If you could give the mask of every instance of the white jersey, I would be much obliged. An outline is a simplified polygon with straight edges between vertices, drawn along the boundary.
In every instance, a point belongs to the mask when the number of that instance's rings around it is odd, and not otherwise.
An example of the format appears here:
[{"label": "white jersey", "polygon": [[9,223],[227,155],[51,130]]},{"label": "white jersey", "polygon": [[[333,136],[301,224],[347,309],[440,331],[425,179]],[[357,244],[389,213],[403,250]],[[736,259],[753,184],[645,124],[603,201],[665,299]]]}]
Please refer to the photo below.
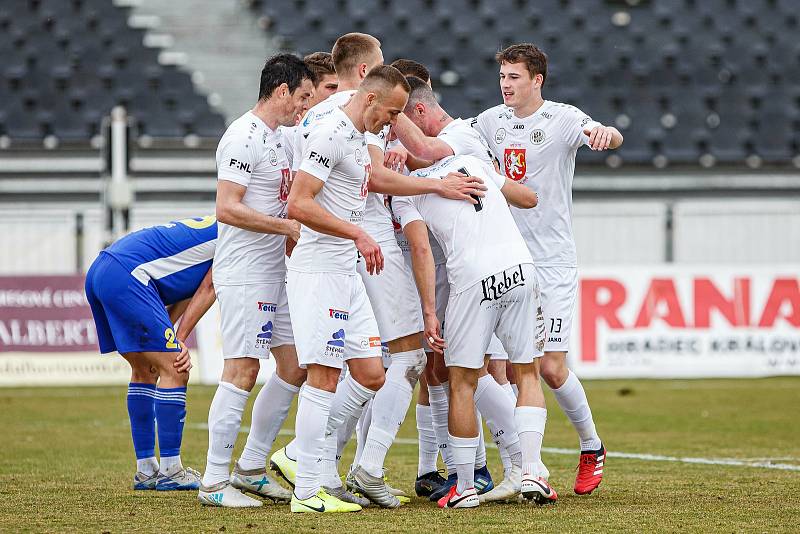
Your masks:
[{"label": "white jersey", "polygon": [[[364,230],[378,243],[384,243],[395,239],[395,232],[392,220],[393,217],[389,207],[389,197],[381,193],[369,192],[367,199],[364,222]],[[368,146],[369,145],[375,146],[383,152],[388,151],[387,141],[389,133],[389,127],[388,125],[378,134],[365,133]]]},{"label": "white jersey", "polygon": [[[278,132],[272,130],[252,112],[248,111],[230,125],[219,142],[216,154],[216,162],[219,180],[231,181],[247,188],[242,200],[243,204],[263,214],[274,217],[285,218],[290,178],[289,164]],[[254,232],[218,222],[218,243],[213,265],[213,280],[215,284],[236,285],[281,281],[285,279],[285,235]]]},{"label": "white jersey", "polygon": [[294,140],[291,144],[293,150],[293,154],[291,158],[292,164],[291,170],[296,173],[299,168],[301,163],[306,141],[312,130],[316,125],[316,119],[326,116],[334,109],[345,105],[356,91],[354,90],[336,92],[307,111],[303,118],[297,126],[293,128],[294,134]]},{"label": "white jersey", "polygon": [[297,135],[297,126],[286,127],[282,126],[278,130],[281,136],[281,141],[286,154],[290,169],[294,169],[293,163],[294,157],[295,136]]},{"label": "white jersey", "polygon": [[512,217],[506,200],[500,190],[506,180],[487,164],[472,156],[451,156],[440,161],[428,168],[416,171],[412,175],[433,179],[439,179],[462,168],[466,169],[470,175],[486,177],[486,196],[482,198],[482,209],[461,200],[451,200],[432,194],[419,195],[410,197],[397,197],[393,199],[393,209],[404,227],[414,220],[423,220],[442,247],[446,257],[447,275],[454,294],[464,291],[481,280],[516,265],[534,262]]},{"label": "white jersey", "polygon": [[[361,226],[363,221],[369,176],[371,167],[364,134],[358,131],[344,112],[339,107],[335,106],[323,114],[316,116],[308,137],[303,139],[304,150],[299,168],[325,183],[316,197],[316,202],[336,217]],[[291,271],[356,274],[357,248],[352,240],[328,235],[302,225],[299,241],[287,263]]]},{"label": "white jersey", "polygon": [[534,210],[520,210],[512,207],[512,212],[538,266],[577,266],[577,257],[572,226],[572,185],[574,174],[576,151],[589,140],[582,130],[600,125],[579,109],[569,105],[546,100],[535,113],[523,119],[517,118],[511,108],[501,105],[486,110],[473,121],[473,125],[487,141],[506,176],[529,187],[538,194],[539,204]]},{"label": "white jersey", "polygon": [[447,124],[440,132],[437,137],[449,145],[455,156],[467,155],[475,157],[493,167],[494,157],[490,148],[487,143],[479,133],[470,126],[470,122],[458,118]]}]

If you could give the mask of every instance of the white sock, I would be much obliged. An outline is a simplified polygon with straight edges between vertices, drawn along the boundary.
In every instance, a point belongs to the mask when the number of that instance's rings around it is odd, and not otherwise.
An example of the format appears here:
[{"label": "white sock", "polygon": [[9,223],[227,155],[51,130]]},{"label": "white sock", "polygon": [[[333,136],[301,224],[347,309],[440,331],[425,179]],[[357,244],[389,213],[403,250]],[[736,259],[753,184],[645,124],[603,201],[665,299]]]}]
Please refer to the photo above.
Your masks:
[{"label": "white sock", "polygon": [[416,421],[418,433],[418,476],[437,471],[437,467],[438,447],[436,439],[436,435],[433,429],[433,423],[430,406],[417,404],[416,409]]},{"label": "white sock", "polygon": [[441,385],[434,386],[428,385],[431,414],[433,426],[438,448],[447,469],[448,476],[454,472],[455,470],[448,448],[448,417],[449,403],[445,388]]},{"label": "white sock", "polygon": [[341,487],[341,481],[338,472],[338,463],[336,458],[337,448],[337,432],[339,427],[343,425],[348,418],[373,398],[376,392],[363,386],[356,381],[351,374],[340,382],[331,404],[329,417],[325,433],[326,437],[322,465],[322,485],[328,487]]},{"label": "white sock", "polygon": [[274,373],[267,383],[262,387],[253,404],[251,427],[245,447],[238,462],[242,470],[266,469],[267,457],[274,441],[287,416],[291,404],[300,388],[284,381]]},{"label": "white sock", "polygon": [[515,410],[515,421],[519,437],[522,455],[522,471],[524,475],[539,476],[538,470],[538,466],[541,461],[541,449],[547,414],[546,408],[527,406],[518,406]]},{"label": "white sock", "polygon": [[285,447],[285,453],[288,458],[292,460],[297,460],[297,441],[295,436]]},{"label": "white sock", "polygon": [[509,382],[504,383],[506,384],[501,384],[501,386],[506,393],[509,397],[514,403],[516,406],[516,401],[517,397],[515,393],[511,383]]},{"label": "white sock", "polygon": [[474,474],[475,456],[479,440],[479,436],[463,438],[448,435],[448,443],[450,448],[458,479],[456,492],[460,494],[466,489],[474,488]]},{"label": "white sock", "polygon": [[320,474],[321,460],[325,439],[326,427],[328,423],[330,408],[334,397],[333,393],[312,387],[306,384],[300,392],[295,426],[296,430],[297,467],[295,491],[295,496],[299,499],[307,499],[317,494],[320,489]]},{"label": "white sock", "polygon": [[477,423],[479,431],[478,442],[475,459],[475,469],[481,469],[487,465],[485,443],[484,439],[483,420],[481,414],[476,410]]},{"label": "white sock", "polygon": [[426,359],[424,352],[421,348],[417,350],[396,353],[391,355],[391,364],[386,372],[385,383],[375,395],[372,401],[372,419],[363,451],[359,460],[359,465],[372,476],[379,477],[383,476],[383,466],[386,455],[394,440],[399,429],[403,422],[413,396],[413,391],[424,368]]},{"label": "white sock", "polygon": [[362,412],[357,421],[355,433],[356,437],[356,449],[351,467],[352,471],[357,467],[365,445],[372,417],[372,400],[363,407]]},{"label": "white sock", "polygon": [[168,476],[176,473],[183,468],[180,455],[165,457],[160,457],[160,472]]},{"label": "white sock", "polygon": [[154,456],[137,460],[137,471],[142,473],[146,475],[153,475],[159,471],[159,464],[157,458]]},{"label": "white sock", "polygon": [[209,435],[209,444],[206,468],[202,481],[203,485],[207,487],[228,480],[230,475],[229,467],[234,446],[240,429],[243,412],[249,396],[249,392],[240,389],[230,383],[220,382],[210,406],[208,419]]},{"label": "white sock", "polygon": [[518,386],[515,384],[511,384],[511,387],[514,394],[515,398],[518,398],[519,394]]},{"label": "white sock", "polygon": [[570,369],[567,379],[561,387],[552,390],[558,403],[579,434],[580,440],[580,447],[582,451],[600,449],[601,441],[596,431],[588,401],[583,387],[577,376]]},{"label": "white sock", "polygon": [[475,405],[485,419],[487,426],[490,430],[501,454],[501,458],[506,458],[503,463],[504,471],[510,470],[512,464],[519,465],[521,461],[521,452],[518,435],[514,419],[515,406],[507,392],[495,380],[490,374],[478,379],[475,395]]}]

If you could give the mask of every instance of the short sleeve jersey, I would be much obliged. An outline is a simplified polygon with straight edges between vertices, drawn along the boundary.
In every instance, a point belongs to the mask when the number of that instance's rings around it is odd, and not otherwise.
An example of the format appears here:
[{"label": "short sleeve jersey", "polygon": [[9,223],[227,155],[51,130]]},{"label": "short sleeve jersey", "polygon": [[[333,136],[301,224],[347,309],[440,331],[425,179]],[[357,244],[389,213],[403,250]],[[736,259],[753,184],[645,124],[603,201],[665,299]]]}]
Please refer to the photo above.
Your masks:
[{"label": "short sleeve jersey", "polygon": [[572,185],[574,174],[576,151],[589,140],[582,130],[600,125],[576,107],[547,100],[535,113],[525,118],[517,118],[511,108],[501,105],[486,110],[473,120],[473,125],[488,143],[502,170],[508,178],[523,184],[536,191],[540,202],[535,209],[521,210],[511,207],[512,213],[537,264],[543,266],[578,266],[572,224]]},{"label": "short sleeve jersey", "polygon": [[215,216],[206,216],[175,221],[163,225],[145,228],[127,235],[114,243],[102,252],[115,258],[137,280],[144,285],[154,285],[163,303],[169,305],[191,297],[196,291],[211,266],[217,244],[218,225]]},{"label": "short sleeve jersey", "polygon": [[[252,209],[272,217],[285,218],[290,179],[290,169],[279,131],[273,131],[253,113],[249,111],[229,126],[219,143],[216,155],[218,179],[233,182],[247,188],[241,202]],[[215,284],[228,285],[238,285],[258,283],[281,282],[285,280],[285,235],[254,232],[219,222],[219,242],[214,262],[213,278]]]},{"label": "short sleeve jersey", "polygon": [[305,148],[305,144],[311,132],[319,119],[328,115],[336,108],[345,105],[356,91],[354,90],[348,90],[335,93],[330,96],[307,111],[303,118],[297,126],[292,129],[294,133],[294,140],[290,143],[292,146],[293,154],[290,158],[292,162],[291,171],[297,172],[302,162],[302,156]]},{"label": "short sleeve jersey", "polygon": [[487,164],[472,156],[450,156],[427,168],[415,171],[412,175],[433,179],[440,179],[449,173],[464,168],[472,175],[485,176],[487,189],[482,209],[478,210],[472,204],[462,201],[446,199],[437,195],[430,194],[394,198],[393,208],[403,227],[416,220],[423,220],[442,247],[446,258],[448,279],[455,293],[463,291],[485,278],[518,264],[534,262],[512,217],[506,200],[501,191],[505,178],[497,173]]},{"label": "short sleeve jersey", "polygon": [[[363,221],[371,165],[364,134],[358,131],[345,113],[340,108],[336,107],[315,120],[316,124],[304,141],[305,147],[299,169],[324,182],[322,188],[316,197],[316,202],[334,216],[360,226]],[[288,262],[289,269],[302,272],[328,272],[348,274],[356,274],[357,248],[352,240],[329,235],[302,226],[299,240]]]},{"label": "short sleeve jersey", "polygon": [[484,138],[474,129],[470,126],[470,122],[459,118],[454,120],[446,125],[441,131],[437,137],[449,145],[456,156],[467,155],[476,157],[491,166],[493,165],[494,159],[493,153]]}]

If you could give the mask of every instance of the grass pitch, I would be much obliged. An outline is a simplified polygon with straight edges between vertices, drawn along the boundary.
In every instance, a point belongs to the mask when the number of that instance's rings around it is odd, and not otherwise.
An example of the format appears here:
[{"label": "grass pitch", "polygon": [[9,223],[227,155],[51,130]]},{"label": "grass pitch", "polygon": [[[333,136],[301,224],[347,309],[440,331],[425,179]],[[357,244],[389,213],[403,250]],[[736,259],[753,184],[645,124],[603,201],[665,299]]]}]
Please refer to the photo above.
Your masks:
[{"label": "grass pitch", "polygon": [[[584,382],[599,430],[610,452],[603,484],[592,496],[578,497],[571,492],[578,455],[544,453],[560,502],[546,509],[527,505],[485,505],[474,511],[442,511],[426,500],[418,499],[398,510],[368,509],[358,514],[292,515],[287,506],[267,505],[260,509],[237,510],[200,507],[194,492],[166,493],[131,491],[130,484],[135,467],[125,405],[125,387],[0,389],[0,427],[4,432],[0,457],[0,532],[311,532],[351,533],[356,532],[657,532],[797,532],[800,528],[800,472],[746,466],[672,462],[614,457],[615,452],[781,463],[800,467],[800,377],[753,380],[641,381],[632,380]],[[189,389],[189,412],[183,445],[183,464],[203,470],[208,436],[203,427],[214,388],[194,386]],[[397,443],[390,452],[387,465],[391,482],[411,492],[416,474],[417,446]],[[577,449],[577,437],[548,391],[549,418],[544,446]],[[399,434],[404,438],[416,438],[413,408]],[[498,482],[502,474],[496,450],[489,449],[489,465]],[[347,449],[344,464],[352,458],[352,443]],[[240,435],[235,458],[244,444],[244,435]],[[281,435],[276,446],[287,442],[289,435]],[[295,418],[292,413],[285,428],[291,429]]]}]

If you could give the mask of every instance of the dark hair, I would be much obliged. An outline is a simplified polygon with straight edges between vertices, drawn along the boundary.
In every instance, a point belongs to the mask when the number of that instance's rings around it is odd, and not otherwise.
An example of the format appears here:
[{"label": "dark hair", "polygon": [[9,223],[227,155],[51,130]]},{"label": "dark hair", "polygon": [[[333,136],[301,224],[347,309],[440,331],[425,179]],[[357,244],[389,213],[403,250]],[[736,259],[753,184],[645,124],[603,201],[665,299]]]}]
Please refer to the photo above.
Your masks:
[{"label": "dark hair", "polygon": [[372,68],[362,82],[361,86],[364,90],[368,91],[379,87],[391,89],[398,86],[402,87],[406,93],[410,93],[411,89],[406,79],[399,70],[389,65],[382,65]]},{"label": "dark hair", "polygon": [[284,83],[286,83],[290,92],[294,92],[302,83],[306,78],[316,84],[316,76],[303,61],[299,57],[292,54],[277,54],[267,59],[264,67],[261,73],[259,93],[259,100],[265,100],[269,98],[278,86]]},{"label": "dark hair", "polygon": [[412,76],[420,79],[427,84],[430,80],[430,74],[427,68],[422,64],[413,60],[400,58],[402,59],[396,59],[391,65],[399,70],[404,75],[408,77]]},{"label": "dark hair", "polygon": [[543,78],[542,85],[547,76],[547,56],[540,48],[533,44],[529,43],[521,43],[507,47],[496,54],[495,58],[499,64],[508,63],[515,64],[520,62],[525,63],[526,67],[532,78],[537,74],[541,74]]},{"label": "dark hair", "polygon": [[406,107],[407,110],[411,108],[419,102],[421,102],[429,106],[438,105],[438,102],[435,95],[432,90],[424,80],[415,76],[409,76],[405,78],[410,87],[409,98]]},{"label": "dark hair", "polygon": [[333,47],[331,53],[336,72],[341,76],[348,76],[350,70],[355,69],[360,63],[365,63],[369,56],[379,49],[381,45],[379,40],[373,36],[363,33],[348,33],[338,38]]},{"label": "dark hair", "polygon": [[309,68],[316,76],[315,87],[321,82],[323,77],[327,75],[335,75],[336,73],[331,54],[327,52],[317,52],[307,55],[302,59]]}]

